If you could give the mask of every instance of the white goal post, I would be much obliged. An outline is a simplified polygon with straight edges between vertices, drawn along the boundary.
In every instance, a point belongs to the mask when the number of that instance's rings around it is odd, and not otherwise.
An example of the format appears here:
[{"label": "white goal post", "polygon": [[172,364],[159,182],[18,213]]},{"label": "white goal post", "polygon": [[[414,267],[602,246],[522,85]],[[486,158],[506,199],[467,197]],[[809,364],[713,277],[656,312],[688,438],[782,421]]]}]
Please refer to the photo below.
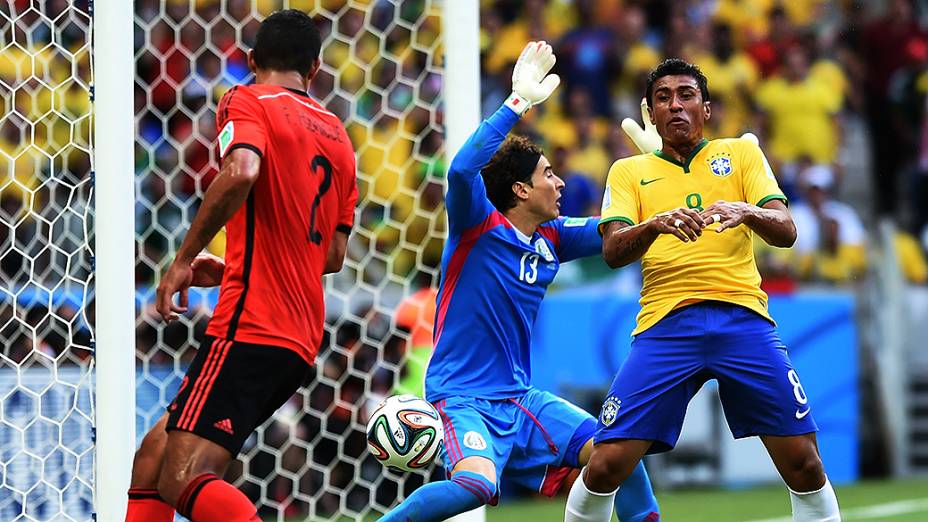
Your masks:
[{"label": "white goal post", "polygon": [[96,304],[95,345],[96,380],[94,505],[98,521],[120,521],[125,519],[126,501],[136,440],[134,416],[128,413],[135,411],[135,208],[133,91],[133,3],[123,0],[93,0],[92,33],[93,37],[94,181],[95,225],[94,244]]}]

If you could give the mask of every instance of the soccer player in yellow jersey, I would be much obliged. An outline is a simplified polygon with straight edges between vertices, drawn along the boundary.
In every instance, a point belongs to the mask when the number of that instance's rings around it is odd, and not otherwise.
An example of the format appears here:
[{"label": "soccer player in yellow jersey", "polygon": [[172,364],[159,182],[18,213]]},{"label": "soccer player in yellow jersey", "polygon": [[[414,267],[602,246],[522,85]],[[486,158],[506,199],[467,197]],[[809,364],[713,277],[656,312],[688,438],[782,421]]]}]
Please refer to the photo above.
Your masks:
[{"label": "soccer player in yellow jersey", "polygon": [[[794,520],[806,522],[840,521],[838,503],[819,456],[810,404],[767,309],[767,300],[752,253],[752,237],[755,233],[772,246],[790,247],[797,235],[784,197],[758,146],[747,139],[704,140],[703,127],[711,113],[707,80],[697,67],[676,58],[661,63],[648,77],[646,96],[650,118],[662,140],[661,150],[616,161],[609,172],[600,225],[605,260],[613,269],[641,259],[643,278],[641,306],[630,355],[618,373],[601,410],[595,444],[588,466],[570,491],[565,521],[607,521],[611,515],[608,500],[644,455],[671,450],[678,439],[688,402],[708,379],[717,379],[723,408],[734,437],[760,436],[790,492]],[[589,506],[602,504],[601,519],[575,514],[597,512]]]}]

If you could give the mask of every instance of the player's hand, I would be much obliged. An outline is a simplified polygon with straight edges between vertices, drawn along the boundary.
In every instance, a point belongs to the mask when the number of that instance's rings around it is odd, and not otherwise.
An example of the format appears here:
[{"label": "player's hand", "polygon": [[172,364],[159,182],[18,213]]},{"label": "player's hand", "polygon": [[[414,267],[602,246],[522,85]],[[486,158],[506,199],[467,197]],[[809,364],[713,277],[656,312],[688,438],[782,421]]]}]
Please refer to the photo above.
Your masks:
[{"label": "player's hand", "polygon": [[702,234],[702,230],[706,226],[704,220],[699,213],[693,209],[681,207],[671,211],[657,214],[650,219],[650,224],[659,234],[671,234],[677,237],[683,242],[694,241]]},{"label": "player's hand", "polygon": [[[193,270],[191,264],[175,260],[162,277],[157,289],[156,300],[156,309],[167,323],[179,319],[179,313],[185,313],[188,309],[188,290],[193,280]],[[180,292],[178,305],[173,302],[173,294]]]},{"label": "player's hand", "polygon": [[621,126],[624,131],[634,143],[641,153],[648,153],[662,148],[662,138],[658,133],[655,125],[651,123],[648,111],[647,100],[643,97],[640,104],[642,116],[643,128],[632,118],[626,118],[621,122]]},{"label": "player's hand", "polygon": [[544,41],[534,41],[527,44],[520,55],[515,65],[512,78],[513,92],[504,104],[521,116],[533,105],[541,103],[549,97],[561,82],[558,75],[548,73],[556,62],[551,46]]},{"label": "player's hand", "polygon": [[727,229],[735,227],[743,223],[748,216],[752,213],[755,207],[744,202],[729,202],[720,200],[714,203],[700,213],[701,218],[706,226],[719,222],[719,226],[715,231],[719,233]]},{"label": "player's hand", "polygon": [[220,285],[224,272],[225,264],[223,259],[217,256],[207,253],[200,253],[193,261],[190,265],[193,273],[191,286],[200,287],[214,287]]}]

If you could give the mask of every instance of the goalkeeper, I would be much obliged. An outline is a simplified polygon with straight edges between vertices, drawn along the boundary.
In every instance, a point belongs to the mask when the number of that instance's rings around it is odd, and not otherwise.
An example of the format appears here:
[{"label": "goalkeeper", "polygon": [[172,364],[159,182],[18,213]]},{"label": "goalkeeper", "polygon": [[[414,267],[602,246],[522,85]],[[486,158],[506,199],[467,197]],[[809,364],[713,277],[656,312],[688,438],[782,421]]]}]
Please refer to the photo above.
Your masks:
[{"label": "goalkeeper", "polygon": [[[436,406],[444,423],[443,461],[449,480],[423,485],[382,521],[440,520],[498,501],[500,475],[546,495],[554,496],[571,470],[587,465],[597,420],[558,396],[531,387],[530,333],[545,292],[563,262],[601,253],[597,218],[559,218],[559,197],[564,185],[538,147],[521,136],[503,140],[525,111],[548,98],[560,82],[556,75],[547,75],[556,59],[546,42],[529,42],[518,59],[513,72],[513,92],[502,107],[479,127],[458,153],[450,166],[447,199],[450,233],[443,255],[434,334],[435,348],[425,379],[426,398]],[[658,509],[646,472],[639,463],[614,501],[621,522],[659,521]]]}]

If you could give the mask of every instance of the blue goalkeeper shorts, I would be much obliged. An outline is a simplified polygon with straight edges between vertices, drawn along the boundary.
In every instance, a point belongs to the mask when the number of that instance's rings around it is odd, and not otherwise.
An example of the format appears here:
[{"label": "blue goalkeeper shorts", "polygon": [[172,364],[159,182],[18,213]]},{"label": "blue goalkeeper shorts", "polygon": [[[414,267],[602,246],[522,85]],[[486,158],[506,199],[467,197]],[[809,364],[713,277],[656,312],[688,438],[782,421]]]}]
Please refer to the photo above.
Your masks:
[{"label": "blue goalkeeper shorts", "polygon": [[671,450],[678,440],[689,401],[708,379],[717,379],[721,401],[729,427],[735,438],[759,435],[788,436],[804,434],[817,431],[807,396],[774,325],[762,316],[742,306],[714,301],[705,301],[677,309],[634,338],[629,355],[617,374],[601,410],[595,442],[627,438],[653,441],[649,454]]},{"label": "blue goalkeeper shorts", "polygon": [[[502,475],[516,483],[549,496],[555,495],[572,469],[578,467],[579,451],[586,442],[592,438],[596,428],[595,417],[549,392],[531,389],[522,396],[510,399],[488,400],[470,397],[451,397],[435,402],[444,424],[444,442],[441,457],[448,477],[460,459],[475,456],[485,457],[496,465],[497,483]],[[497,494],[491,503],[495,504],[499,498]]]}]

